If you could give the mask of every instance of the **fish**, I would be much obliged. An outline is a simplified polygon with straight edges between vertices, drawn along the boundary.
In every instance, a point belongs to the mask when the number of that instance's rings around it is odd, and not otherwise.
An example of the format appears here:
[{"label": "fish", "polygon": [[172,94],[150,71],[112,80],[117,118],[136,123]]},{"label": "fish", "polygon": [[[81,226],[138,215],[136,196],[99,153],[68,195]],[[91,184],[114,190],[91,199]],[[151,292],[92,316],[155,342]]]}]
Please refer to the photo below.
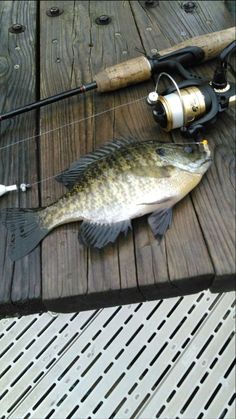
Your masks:
[{"label": "fish", "polygon": [[68,190],[62,197],[48,207],[36,209],[8,208],[0,210],[0,217],[1,221],[11,234],[10,253],[10,258],[15,261],[27,255],[54,229],[60,225],[72,222],[82,221],[79,230],[79,242],[86,246],[101,249],[110,243],[114,243],[122,232],[125,236],[132,227],[131,220],[149,214],[148,223],[156,239],[160,242],[171,225],[173,207],[199,183],[203,175],[210,166],[212,161],[211,152],[206,140],[197,143],[185,144],[166,143],[155,140],[138,141],[134,138],[119,138],[110,141],[93,152],[83,156],[68,168],[56,176],[56,180],[62,183]]}]

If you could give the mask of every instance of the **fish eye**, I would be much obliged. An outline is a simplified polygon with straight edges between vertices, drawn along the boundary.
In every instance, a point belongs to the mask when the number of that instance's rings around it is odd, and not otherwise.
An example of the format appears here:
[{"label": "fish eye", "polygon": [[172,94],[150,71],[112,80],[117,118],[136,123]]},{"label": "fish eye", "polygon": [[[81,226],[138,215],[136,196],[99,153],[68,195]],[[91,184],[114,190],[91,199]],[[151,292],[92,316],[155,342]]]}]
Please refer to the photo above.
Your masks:
[{"label": "fish eye", "polygon": [[191,146],[188,146],[184,147],[184,152],[188,153],[189,154],[193,152],[193,148]]},{"label": "fish eye", "polygon": [[156,148],[156,153],[160,156],[164,156],[165,154],[165,150],[162,148],[158,148],[157,150]]}]

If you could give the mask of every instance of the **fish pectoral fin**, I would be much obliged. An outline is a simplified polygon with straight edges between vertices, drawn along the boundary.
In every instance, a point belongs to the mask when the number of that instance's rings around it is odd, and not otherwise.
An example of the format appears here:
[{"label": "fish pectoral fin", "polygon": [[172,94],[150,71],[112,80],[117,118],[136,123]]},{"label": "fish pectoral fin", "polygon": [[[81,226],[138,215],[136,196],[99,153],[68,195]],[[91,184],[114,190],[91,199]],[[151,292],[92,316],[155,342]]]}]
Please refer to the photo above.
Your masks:
[{"label": "fish pectoral fin", "polygon": [[151,214],[148,218],[148,222],[151,229],[153,233],[155,238],[160,242],[168,229],[171,225],[173,212],[172,208],[166,208],[164,209],[155,211],[155,212]]},{"label": "fish pectoral fin", "polygon": [[97,224],[83,221],[80,227],[79,234],[79,239],[80,243],[89,247],[94,247],[100,249],[104,247],[109,243],[114,243],[118,236],[122,231],[126,236],[129,229],[133,229],[132,228],[130,220],[125,220],[120,222],[109,224]]},{"label": "fish pectoral fin", "polygon": [[160,200],[149,202],[144,202],[137,204],[140,205],[153,205],[164,204],[164,203],[168,205],[169,203],[170,205],[173,199],[173,196],[170,200],[170,198],[164,198]]}]

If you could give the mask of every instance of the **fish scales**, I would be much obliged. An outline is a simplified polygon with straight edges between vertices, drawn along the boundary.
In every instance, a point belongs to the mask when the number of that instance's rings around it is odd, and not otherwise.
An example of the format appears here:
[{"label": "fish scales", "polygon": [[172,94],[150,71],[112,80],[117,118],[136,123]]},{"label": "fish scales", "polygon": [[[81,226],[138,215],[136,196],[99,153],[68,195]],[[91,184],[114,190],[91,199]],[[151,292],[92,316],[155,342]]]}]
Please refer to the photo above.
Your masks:
[{"label": "fish scales", "polygon": [[142,142],[123,140],[116,140],[92,153],[83,157],[77,162],[72,163],[71,167],[59,176],[58,180],[64,183],[70,190],[61,198],[49,207],[36,211],[12,209],[7,209],[1,213],[4,223],[11,231],[15,238],[11,251],[11,257],[16,260],[30,252],[50,231],[59,225],[79,220],[83,221],[79,232],[81,242],[86,245],[101,248],[110,242],[114,242],[120,232],[126,233],[131,226],[130,220],[145,214],[152,213],[147,219],[156,239],[161,239],[171,224],[172,214],[172,207],[198,184],[211,163],[211,153],[206,142],[195,144],[191,147],[183,145],[160,143],[154,140]]},{"label": "fish scales", "polygon": [[[156,153],[153,144],[145,144],[145,147],[135,146],[122,150],[118,150],[111,155],[107,156],[104,160],[95,162],[86,172],[78,184],[60,200],[52,206],[47,208],[42,215],[43,224],[50,228],[63,222],[64,224],[66,218],[70,219],[74,214],[77,218],[90,219],[98,218],[98,212],[104,212],[103,220],[109,216],[108,212],[113,213],[118,209],[115,203],[119,203],[119,207],[124,206],[143,196],[143,194],[153,190],[154,182],[156,182],[155,171],[155,162],[157,167],[162,166],[161,161]],[[154,169],[149,170],[148,176],[143,176],[143,169],[148,169],[150,166]]]}]

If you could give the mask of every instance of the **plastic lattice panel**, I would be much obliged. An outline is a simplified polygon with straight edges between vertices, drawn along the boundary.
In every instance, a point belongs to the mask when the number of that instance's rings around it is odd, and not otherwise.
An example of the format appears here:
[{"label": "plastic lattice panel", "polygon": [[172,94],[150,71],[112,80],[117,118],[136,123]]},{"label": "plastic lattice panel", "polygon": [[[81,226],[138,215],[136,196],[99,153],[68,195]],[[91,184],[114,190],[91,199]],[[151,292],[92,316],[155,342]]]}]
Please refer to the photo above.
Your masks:
[{"label": "plastic lattice panel", "polygon": [[208,418],[235,418],[235,379],[234,370],[235,340],[234,336],[235,314],[235,293],[215,295],[207,291],[199,294],[190,296],[74,314],[44,314],[12,319],[0,320],[0,418],[7,418],[131,418]]}]

